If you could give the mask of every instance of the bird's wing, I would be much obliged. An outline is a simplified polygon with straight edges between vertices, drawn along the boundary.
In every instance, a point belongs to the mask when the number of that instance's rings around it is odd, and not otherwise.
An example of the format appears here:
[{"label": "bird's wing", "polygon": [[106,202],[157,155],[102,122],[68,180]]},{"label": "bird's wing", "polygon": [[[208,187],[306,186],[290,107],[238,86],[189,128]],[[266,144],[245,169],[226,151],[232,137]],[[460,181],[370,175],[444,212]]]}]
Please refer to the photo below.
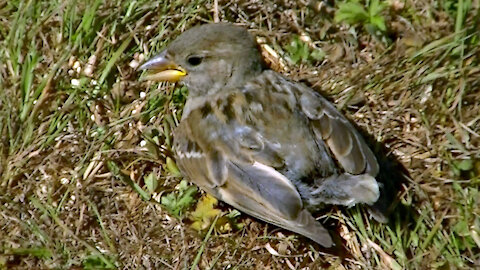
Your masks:
[{"label": "bird's wing", "polygon": [[195,183],[216,197],[246,213],[265,221],[308,237],[322,245],[328,247],[332,245],[332,241],[328,232],[304,207],[300,196],[296,188],[290,180],[273,168],[271,164],[281,163],[281,159],[273,150],[268,148],[262,141],[261,135],[240,121],[235,121],[237,113],[235,109],[240,101],[237,97],[229,99],[227,106],[211,106],[218,103],[214,101],[199,105],[197,109],[189,111],[188,117],[184,118],[175,132],[175,145],[177,156],[177,162],[181,170]]},{"label": "bird's wing", "polygon": [[217,188],[217,191],[221,199],[242,211],[255,217],[278,226],[305,236],[326,247],[332,246],[332,240],[328,232],[320,223],[316,221],[308,210],[304,209],[300,196],[294,186],[288,179],[273,168],[261,163],[256,162],[252,164],[240,164],[228,163],[229,176],[226,184]]},{"label": "bird's wing", "polygon": [[317,137],[325,142],[345,172],[356,175],[365,173],[374,177],[378,174],[379,168],[377,161],[373,153],[364,140],[349,121],[342,115],[338,111],[333,105],[320,95],[304,85],[296,84],[297,90],[299,91],[298,98],[302,111],[310,120],[310,124]]}]

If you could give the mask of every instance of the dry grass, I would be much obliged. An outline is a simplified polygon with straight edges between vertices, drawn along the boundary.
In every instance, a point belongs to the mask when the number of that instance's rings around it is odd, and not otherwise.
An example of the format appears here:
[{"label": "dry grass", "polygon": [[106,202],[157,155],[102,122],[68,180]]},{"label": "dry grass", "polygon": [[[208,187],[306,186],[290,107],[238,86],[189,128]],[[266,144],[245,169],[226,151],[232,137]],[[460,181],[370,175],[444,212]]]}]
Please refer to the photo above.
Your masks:
[{"label": "dry grass", "polygon": [[[87,5],[77,1],[0,1],[0,222],[0,269],[72,268],[187,269],[461,269],[480,268],[480,102],[479,2],[472,1],[467,13],[449,1],[391,1],[383,14],[389,32],[373,37],[361,24],[349,27],[333,21],[337,7],[321,1],[284,1],[260,3],[252,0],[220,1],[215,11],[213,1],[125,1],[107,0]],[[397,192],[398,204],[388,224],[379,224],[369,219],[366,211],[357,207],[352,209],[332,208],[318,214],[322,221],[340,238],[345,247],[330,250],[324,249],[306,239],[243,215],[236,219],[220,220],[200,233],[190,228],[193,205],[176,218],[159,203],[162,197],[180,192],[175,188],[181,180],[171,162],[171,131],[178,122],[185,97],[182,89],[141,82],[135,68],[144,58],[158,51],[185,29],[202,22],[211,22],[217,14],[220,20],[243,24],[259,36],[271,67],[293,78],[304,81],[334,101],[370,138],[378,153],[399,163],[383,179],[399,175],[403,166],[408,177]],[[296,34],[312,48],[321,48],[326,54],[326,59],[293,64],[289,59],[289,46]],[[145,180],[152,172],[159,185],[151,191]],[[223,214],[229,211],[228,206],[220,205]]]}]

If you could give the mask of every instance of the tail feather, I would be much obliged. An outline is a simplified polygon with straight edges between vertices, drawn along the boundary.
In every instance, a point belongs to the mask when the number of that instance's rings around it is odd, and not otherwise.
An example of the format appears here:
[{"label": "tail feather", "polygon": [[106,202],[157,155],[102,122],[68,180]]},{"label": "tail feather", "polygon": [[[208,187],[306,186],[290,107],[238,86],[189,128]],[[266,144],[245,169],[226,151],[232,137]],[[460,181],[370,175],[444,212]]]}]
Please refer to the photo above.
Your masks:
[{"label": "tail feather", "polygon": [[314,205],[322,203],[339,205],[352,206],[358,203],[363,203],[371,205],[377,201],[380,195],[379,185],[374,177],[368,174],[357,175],[353,175],[346,173],[339,175],[335,175],[325,179],[321,182],[319,186],[313,188],[310,193],[310,204]]}]

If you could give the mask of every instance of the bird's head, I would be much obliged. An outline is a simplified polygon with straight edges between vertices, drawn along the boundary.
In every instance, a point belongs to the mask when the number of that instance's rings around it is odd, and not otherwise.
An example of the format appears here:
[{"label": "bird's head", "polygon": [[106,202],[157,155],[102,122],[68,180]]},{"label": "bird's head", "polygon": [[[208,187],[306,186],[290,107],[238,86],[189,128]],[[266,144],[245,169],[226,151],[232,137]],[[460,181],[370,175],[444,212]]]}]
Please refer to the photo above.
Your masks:
[{"label": "bird's head", "polygon": [[255,40],[245,28],[225,23],[207,24],[189,29],[183,33],[169,45],[166,49],[143,64],[139,69],[150,71],[144,79],[156,81],[180,82],[188,87],[190,96],[197,96],[214,93],[221,90],[239,86],[251,77],[258,75],[262,69],[262,59]]}]

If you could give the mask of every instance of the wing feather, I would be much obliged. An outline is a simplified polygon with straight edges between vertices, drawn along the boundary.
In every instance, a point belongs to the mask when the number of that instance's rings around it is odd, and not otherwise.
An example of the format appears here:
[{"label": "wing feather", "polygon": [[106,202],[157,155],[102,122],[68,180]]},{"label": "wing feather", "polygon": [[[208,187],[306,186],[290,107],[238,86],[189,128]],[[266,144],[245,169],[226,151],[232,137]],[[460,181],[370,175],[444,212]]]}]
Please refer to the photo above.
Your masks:
[{"label": "wing feather", "polygon": [[305,87],[299,87],[300,94],[300,105],[302,110],[309,119],[316,135],[327,144],[330,149],[339,163],[347,173],[356,174],[368,173],[369,175],[376,176],[379,169],[378,164],[374,155],[361,136],[352,125],[344,116],[340,114],[334,106],[321,96],[310,89]]},{"label": "wing feather", "polygon": [[253,164],[230,164],[228,181],[225,185],[218,188],[219,198],[246,213],[260,219],[278,226],[305,236],[326,247],[332,246],[333,242],[327,230],[318,222],[313,217],[307,210],[303,208],[303,204],[299,194],[295,187],[288,179],[273,168],[257,162]]}]

